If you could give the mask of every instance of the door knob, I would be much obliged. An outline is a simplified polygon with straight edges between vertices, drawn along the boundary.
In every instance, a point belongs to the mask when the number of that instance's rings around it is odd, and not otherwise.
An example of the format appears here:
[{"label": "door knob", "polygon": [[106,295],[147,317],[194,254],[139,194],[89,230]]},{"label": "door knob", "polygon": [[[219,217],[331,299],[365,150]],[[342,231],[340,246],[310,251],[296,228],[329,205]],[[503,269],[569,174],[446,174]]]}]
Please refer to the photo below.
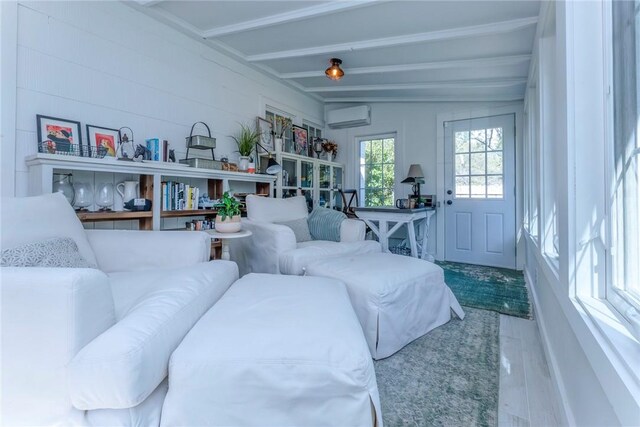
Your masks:
[{"label": "door knob", "polygon": [[448,200],[446,201],[447,205],[452,205],[453,201],[452,203],[452,200]]},{"label": "door knob", "polygon": [[447,194],[450,195],[452,194],[452,190],[447,190]]}]

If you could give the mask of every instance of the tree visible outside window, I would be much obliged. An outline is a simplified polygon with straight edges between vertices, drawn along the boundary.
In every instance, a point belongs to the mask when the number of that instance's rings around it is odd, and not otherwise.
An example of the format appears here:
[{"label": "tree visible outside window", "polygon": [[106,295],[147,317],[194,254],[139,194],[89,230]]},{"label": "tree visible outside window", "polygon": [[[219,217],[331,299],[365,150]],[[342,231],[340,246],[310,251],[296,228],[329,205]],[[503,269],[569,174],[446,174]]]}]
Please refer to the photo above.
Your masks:
[{"label": "tree visible outside window", "polygon": [[395,137],[380,136],[376,138],[360,139],[360,202],[364,207],[373,206],[394,206],[395,158],[394,146],[395,142]]}]

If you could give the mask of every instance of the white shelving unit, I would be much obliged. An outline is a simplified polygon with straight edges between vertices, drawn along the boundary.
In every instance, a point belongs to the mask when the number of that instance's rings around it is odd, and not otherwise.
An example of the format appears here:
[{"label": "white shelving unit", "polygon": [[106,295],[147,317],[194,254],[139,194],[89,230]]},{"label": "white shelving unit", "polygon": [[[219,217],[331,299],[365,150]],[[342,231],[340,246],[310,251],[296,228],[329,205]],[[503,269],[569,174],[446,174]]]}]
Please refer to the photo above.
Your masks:
[{"label": "white shelving unit", "polygon": [[138,220],[140,229],[161,230],[161,218],[172,218],[204,215],[208,213],[202,210],[178,211],[162,211],[162,182],[175,179],[189,180],[189,184],[201,187],[201,194],[207,193],[213,198],[219,197],[222,192],[232,189],[236,192],[255,192],[272,195],[275,176],[267,175],[194,168],[178,164],[162,162],[132,162],[46,154],[38,154],[27,157],[26,163],[29,169],[29,181],[28,190],[30,195],[50,193],[53,188],[53,173],[76,173],[103,177],[108,176],[115,182],[132,179],[137,179],[139,183],[140,196],[152,200],[152,210],[148,212],[136,212],[122,211],[122,204],[114,204],[114,212],[101,212],[79,213],[80,219],[84,222]]},{"label": "white shelving unit", "polygon": [[[270,153],[282,167],[284,172],[279,173],[275,182],[275,197],[282,198],[302,195],[306,197],[310,207],[321,206],[336,209],[342,209],[342,201],[338,190],[343,186],[344,168],[342,164],[295,154],[275,151]],[[261,156],[261,167],[264,168],[267,163],[268,154],[264,152]]]}]

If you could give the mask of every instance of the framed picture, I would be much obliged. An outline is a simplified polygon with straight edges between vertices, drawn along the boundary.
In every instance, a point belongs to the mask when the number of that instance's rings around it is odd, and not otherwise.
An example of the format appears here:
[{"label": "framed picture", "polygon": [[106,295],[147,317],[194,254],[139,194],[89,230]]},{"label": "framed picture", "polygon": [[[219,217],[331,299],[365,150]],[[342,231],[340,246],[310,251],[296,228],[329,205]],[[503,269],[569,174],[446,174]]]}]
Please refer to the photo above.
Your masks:
[{"label": "framed picture", "polygon": [[260,138],[258,148],[258,153],[265,153],[270,151],[274,151],[274,140],[273,123],[261,117],[257,117],[257,129],[260,134]]},{"label": "framed picture", "polygon": [[307,146],[307,130],[301,127],[293,125],[294,144],[295,148],[295,153],[298,154],[308,155]]},{"label": "framed picture", "polygon": [[79,156],[88,155],[82,147],[81,126],[80,122],[41,115],[37,115],[38,152],[45,153],[70,155]]},{"label": "framed picture", "polygon": [[88,144],[90,156],[100,158],[109,158],[113,159],[116,158],[116,154],[118,141],[118,129],[106,128],[87,124],[86,129],[88,137]]}]

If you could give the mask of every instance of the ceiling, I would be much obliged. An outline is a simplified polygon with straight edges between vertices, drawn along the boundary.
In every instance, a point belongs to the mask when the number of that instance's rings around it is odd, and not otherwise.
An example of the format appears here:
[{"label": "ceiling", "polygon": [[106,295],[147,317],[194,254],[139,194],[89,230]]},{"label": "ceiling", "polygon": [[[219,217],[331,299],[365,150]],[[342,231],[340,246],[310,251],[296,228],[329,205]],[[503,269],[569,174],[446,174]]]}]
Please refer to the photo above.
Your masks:
[{"label": "ceiling", "polygon": [[[447,101],[507,101],[523,99],[540,6],[540,1],[375,1],[371,0],[311,1],[211,1],[136,0],[136,7],[151,16],[177,28],[189,35],[309,94],[326,102]],[[345,76],[339,81],[331,81],[323,74],[333,56],[342,59]]]}]

